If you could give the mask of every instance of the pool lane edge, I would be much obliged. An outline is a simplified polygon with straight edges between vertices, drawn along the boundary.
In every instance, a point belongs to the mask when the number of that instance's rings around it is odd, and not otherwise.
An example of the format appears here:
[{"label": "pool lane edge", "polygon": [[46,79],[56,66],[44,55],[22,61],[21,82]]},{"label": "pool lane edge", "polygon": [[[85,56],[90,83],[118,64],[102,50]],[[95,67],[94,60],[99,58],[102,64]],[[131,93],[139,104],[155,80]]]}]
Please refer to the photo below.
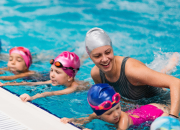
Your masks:
[{"label": "pool lane edge", "polygon": [[81,130],[77,127],[75,127],[75,126],[68,123],[66,124],[61,123],[59,118],[42,109],[31,103],[27,102],[25,103],[21,101],[19,97],[6,90],[2,88],[0,88],[0,110],[7,114],[9,116],[21,123],[29,128],[33,130],[73,130]]}]

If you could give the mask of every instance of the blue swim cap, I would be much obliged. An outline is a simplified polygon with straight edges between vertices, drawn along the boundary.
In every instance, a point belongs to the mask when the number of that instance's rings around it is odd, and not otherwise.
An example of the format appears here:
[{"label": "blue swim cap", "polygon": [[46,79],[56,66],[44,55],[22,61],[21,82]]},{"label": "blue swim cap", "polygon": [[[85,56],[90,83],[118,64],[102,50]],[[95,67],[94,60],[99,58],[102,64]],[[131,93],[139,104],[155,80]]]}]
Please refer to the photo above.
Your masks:
[{"label": "blue swim cap", "polygon": [[150,130],[180,130],[180,121],[178,119],[168,116],[164,116],[157,118],[151,125]]},{"label": "blue swim cap", "polygon": [[[101,84],[96,84],[91,87],[88,92],[88,96],[87,98],[88,102],[90,105],[93,111],[97,114],[95,115],[99,115],[98,116],[103,114],[103,113],[107,111],[108,110],[97,110],[91,106],[91,105],[96,106],[97,106],[104,102],[104,101],[108,101],[108,100],[112,102],[113,102],[112,99],[113,95],[116,94],[116,93],[113,87],[112,88],[109,84],[105,84],[99,83]],[[113,106],[111,107],[113,107],[117,104],[119,103],[115,103],[111,105]]]}]

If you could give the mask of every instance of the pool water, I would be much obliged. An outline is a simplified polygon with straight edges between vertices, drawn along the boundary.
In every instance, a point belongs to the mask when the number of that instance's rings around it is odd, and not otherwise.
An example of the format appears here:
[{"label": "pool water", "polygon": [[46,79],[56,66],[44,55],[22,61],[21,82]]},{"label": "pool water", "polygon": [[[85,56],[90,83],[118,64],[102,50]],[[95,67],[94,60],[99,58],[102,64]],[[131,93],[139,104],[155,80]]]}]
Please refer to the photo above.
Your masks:
[{"label": "pool water", "polygon": [[[114,51],[115,55],[128,56],[141,61],[151,68],[160,71],[167,62],[168,58],[175,52],[179,52],[180,48],[180,12],[180,0],[156,0],[158,1],[150,0],[123,0],[119,1],[113,0],[65,0],[67,1],[59,0],[0,0],[0,37],[2,44],[2,48],[1,53],[7,53],[13,46],[23,46],[29,48],[35,58],[33,64],[29,69],[40,72],[48,72],[50,68],[49,60],[55,57],[63,51],[73,51],[81,57],[84,54],[86,54],[84,45],[85,35],[88,30],[94,27],[99,27],[104,29],[112,39]],[[87,104],[87,91],[82,92],[77,92],[67,95],[48,97],[34,100],[33,103],[47,110],[58,117],[74,117],[76,118],[85,116],[93,112]],[[47,91],[54,91],[64,89],[64,86],[39,85],[41,86],[6,86],[5,88],[18,95],[26,93],[33,95]],[[88,58],[81,64],[81,68],[76,77],[79,80],[87,81],[93,84],[90,74],[90,70],[94,65],[90,58]],[[115,129],[113,125],[104,122],[99,120],[94,120],[94,121],[84,126],[94,130],[105,129],[103,130]],[[171,75],[180,78],[180,67],[178,62],[177,67],[173,69]],[[147,129],[149,128],[148,124],[143,124],[137,128],[129,128],[132,129]],[[7,65],[7,60],[2,60],[0,66],[3,67]],[[18,78],[17,82],[21,82],[23,80]],[[7,72],[5,75],[13,75]]]}]

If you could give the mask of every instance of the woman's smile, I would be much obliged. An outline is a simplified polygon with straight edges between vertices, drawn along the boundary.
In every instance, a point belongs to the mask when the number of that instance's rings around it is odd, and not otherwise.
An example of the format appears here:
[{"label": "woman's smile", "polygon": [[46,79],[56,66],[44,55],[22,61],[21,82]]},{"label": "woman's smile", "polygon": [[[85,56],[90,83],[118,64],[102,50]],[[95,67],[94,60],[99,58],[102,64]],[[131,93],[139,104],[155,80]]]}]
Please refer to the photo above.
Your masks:
[{"label": "woman's smile", "polygon": [[109,62],[101,64],[104,68],[108,68],[110,65],[110,60]]}]

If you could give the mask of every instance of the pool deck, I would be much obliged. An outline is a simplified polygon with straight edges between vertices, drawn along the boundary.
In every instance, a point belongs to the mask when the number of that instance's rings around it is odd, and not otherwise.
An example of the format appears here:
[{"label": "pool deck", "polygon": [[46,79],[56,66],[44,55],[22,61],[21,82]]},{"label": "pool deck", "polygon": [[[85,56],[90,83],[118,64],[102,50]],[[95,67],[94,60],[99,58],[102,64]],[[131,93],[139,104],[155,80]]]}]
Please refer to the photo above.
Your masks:
[{"label": "pool deck", "polygon": [[[40,108],[36,106],[31,103],[27,102],[25,103],[21,101],[19,97],[13,94],[2,88],[0,88],[0,113],[3,113],[9,117],[13,120],[19,123],[22,126],[27,128],[22,130],[80,130],[80,129],[70,124],[65,124],[61,123],[59,118]],[[0,126],[3,124],[3,120],[0,119]],[[1,126],[0,129],[0,130],[4,130],[6,129],[1,129]],[[1,119],[1,114],[0,117]],[[11,130],[13,129],[8,129]],[[12,124],[11,122],[10,124]],[[17,130],[19,130],[18,128]]]}]

